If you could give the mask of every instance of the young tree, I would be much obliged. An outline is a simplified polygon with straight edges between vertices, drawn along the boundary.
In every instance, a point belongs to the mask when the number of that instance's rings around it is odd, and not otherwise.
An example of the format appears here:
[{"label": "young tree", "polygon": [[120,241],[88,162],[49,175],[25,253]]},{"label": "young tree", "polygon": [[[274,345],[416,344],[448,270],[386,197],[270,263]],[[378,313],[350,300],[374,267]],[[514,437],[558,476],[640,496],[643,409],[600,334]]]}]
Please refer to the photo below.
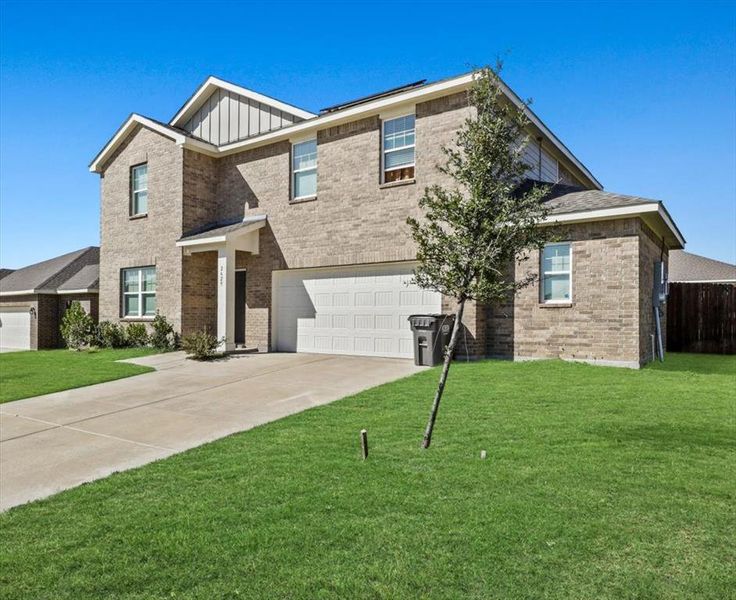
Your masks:
[{"label": "young tree", "polygon": [[518,106],[505,97],[499,75],[501,64],[494,68],[486,67],[476,71],[474,83],[468,93],[468,102],[475,110],[475,116],[467,119],[457,134],[454,147],[442,147],[447,159],[439,170],[453,179],[456,185],[449,189],[436,185],[426,189],[419,203],[424,215],[421,219],[409,218],[407,222],[418,249],[417,256],[419,263],[414,273],[414,280],[420,287],[437,291],[454,299],[457,304],[456,317],[422,444],[425,449],[430,446],[434,425],[461,329],[465,303],[470,300],[486,303],[502,301],[534,281],[534,275],[516,279],[511,267],[516,260],[525,260],[528,250],[542,248],[549,235],[549,228],[538,226],[547,214],[543,201],[545,189],[535,186],[520,188],[530,167],[523,161],[524,149],[529,140],[528,131],[529,122],[525,110],[528,103]]}]

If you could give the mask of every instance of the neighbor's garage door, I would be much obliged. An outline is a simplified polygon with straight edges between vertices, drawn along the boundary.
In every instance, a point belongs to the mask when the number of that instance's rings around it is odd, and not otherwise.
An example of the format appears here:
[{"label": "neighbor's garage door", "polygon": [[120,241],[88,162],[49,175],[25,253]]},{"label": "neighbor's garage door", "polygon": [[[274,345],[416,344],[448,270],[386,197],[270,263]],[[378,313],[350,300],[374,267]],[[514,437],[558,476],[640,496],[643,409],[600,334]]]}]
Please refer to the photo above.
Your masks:
[{"label": "neighbor's garage door", "polygon": [[0,347],[15,349],[30,349],[30,314],[28,308],[14,309],[7,309],[0,311]]},{"label": "neighbor's garage door", "polygon": [[333,269],[277,271],[274,275],[275,347],[280,351],[308,352],[409,358],[413,356],[412,336],[407,317],[416,313],[438,313],[442,310],[440,293],[420,289],[410,284],[412,265],[402,264]]}]

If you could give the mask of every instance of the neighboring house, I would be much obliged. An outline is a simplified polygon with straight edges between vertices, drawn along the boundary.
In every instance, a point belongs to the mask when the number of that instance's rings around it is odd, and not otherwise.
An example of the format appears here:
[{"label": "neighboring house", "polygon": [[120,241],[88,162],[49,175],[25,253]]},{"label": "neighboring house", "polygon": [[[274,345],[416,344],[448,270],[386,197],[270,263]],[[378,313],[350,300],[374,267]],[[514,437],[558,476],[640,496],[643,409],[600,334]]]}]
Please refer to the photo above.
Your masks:
[{"label": "neighboring house", "polygon": [[725,283],[736,284],[736,265],[731,264],[687,252],[683,250],[672,250],[670,254],[669,267],[669,281],[675,283]]},{"label": "neighboring house", "polygon": [[0,280],[0,346],[4,349],[42,349],[59,347],[63,343],[59,330],[62,317],[73,300],[79,301],[96,322],[98,307],[99,247],[88,247],[14,271]]},{"label": "neighboring house", "polygon": [[[442,149],[473,112],[466,101],[472,73],[432,83],[421,82],[322,110],[318,115],[210,76],[167,124],[133,113],[89,165],[101,178],[100,319],[148,322],[159,310],[184,334],[204,328],[224,339],[227,351],[243,345],[265,351],[314,352],[396,357],[412,357],[412,338],[406,318],[411,314],[455,310],[449,299],[410,284],[416,253],[406,225],[406,216],[419,214],[418,201],[426,185],[452,183],[435,168],[444,161]],[[651,359],[653,325],[652,294],[655,261],[666,260],[669,248],[683,248],[684,240],[661,202],[606,192],[594,176],[530,110],[532,144],[527,149],[530,179],[549,183],[553,216],[546,225],[559,227],[560,240],[515,269],[520,278],[530,269],[541,276],[538,284],[523,290],[508,307],[490,307],[474,304],[465,310],[463,344],[466,355],[524,358],[560,357],[637,367]],[[504,88],[509,102],[521,103],[510,89]]]}]

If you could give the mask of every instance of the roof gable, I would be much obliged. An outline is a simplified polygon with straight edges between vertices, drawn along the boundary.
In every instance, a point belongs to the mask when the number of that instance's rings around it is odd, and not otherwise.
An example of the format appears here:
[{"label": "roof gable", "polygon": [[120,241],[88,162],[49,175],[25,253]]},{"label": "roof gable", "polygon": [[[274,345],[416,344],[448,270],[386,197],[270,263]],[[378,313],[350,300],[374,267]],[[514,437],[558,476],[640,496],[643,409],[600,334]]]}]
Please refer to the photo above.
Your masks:
[{"label": "roof gable", "polygon": [[278,129],[317,116],[312,113],[238,85],[211,76],[205,81],[169,122],[170,126],[183,129],[206,141],[217,145],[230,143]]}]

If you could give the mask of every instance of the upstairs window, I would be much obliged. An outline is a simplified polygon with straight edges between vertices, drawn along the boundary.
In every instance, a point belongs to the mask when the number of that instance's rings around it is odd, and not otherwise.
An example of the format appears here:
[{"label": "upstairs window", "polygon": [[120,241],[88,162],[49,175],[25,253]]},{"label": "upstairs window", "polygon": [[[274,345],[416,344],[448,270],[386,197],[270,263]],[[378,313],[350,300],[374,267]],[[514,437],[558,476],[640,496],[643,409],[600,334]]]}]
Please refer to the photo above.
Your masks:
[{"label": "upstairs window", "polygon": [[316,197],[317,191],[317,139],[293,144],[292,151],[292,199],[296,200]]},{"label": "upstairs window", "polygon": [[156,267],[144,267],[142,268],[131,268],[122,270],[121,301],[123,317],[154,317],[156,313]]},{"label": "upstairs window", "polygon": [[412,114],[389,120],[383,121],[383,146],[382,151],[383,183],[388,183],[413,179],[415,174],[415,115]]},{"label": "upstairs window", "polygon": [[143,215],[147,214],[147,164],[141,164],[131,168],[131,193],[130,212],[131,216]]},{"label": "upstairs window", "polygon": [[542,251],[542,302],[547,303],[571,303],[571,243],[559,243],[547,244]]}]

